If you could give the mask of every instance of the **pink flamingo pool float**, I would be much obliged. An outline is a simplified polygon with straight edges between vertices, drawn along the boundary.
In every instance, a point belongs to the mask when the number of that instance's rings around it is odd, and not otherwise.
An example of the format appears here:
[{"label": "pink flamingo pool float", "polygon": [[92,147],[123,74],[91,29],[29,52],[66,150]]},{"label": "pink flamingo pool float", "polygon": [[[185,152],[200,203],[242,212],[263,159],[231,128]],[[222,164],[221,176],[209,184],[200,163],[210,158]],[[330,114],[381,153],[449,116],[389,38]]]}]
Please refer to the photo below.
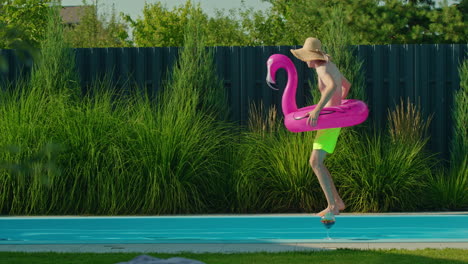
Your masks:
[{"label": "pink flamingo pool float", "polygon": [[284,116],[284,122],[287,129],[292,132],[303,132],[323,129],[352,126],[357,125],[365,121],[368,116],[368,109],[366,104],[362,101],[354,99],[342,100],[342,105],[331,107],[326,107],[322,109],[318,118],[316,126],[307,125],[308,113],[314,109],[316,105],[309,106],[298,109],[296,102],[297,78],[297,71],[292,61],[287,56],[280,54],[275,54],[270,56],[267,62],[268,71],[267,74],[267,83],[272,89],[278,89],[271,85],[276,83],[275,78],[276,72],[280,69],[286,69],[288,80],[282,98],[282,109]]}]

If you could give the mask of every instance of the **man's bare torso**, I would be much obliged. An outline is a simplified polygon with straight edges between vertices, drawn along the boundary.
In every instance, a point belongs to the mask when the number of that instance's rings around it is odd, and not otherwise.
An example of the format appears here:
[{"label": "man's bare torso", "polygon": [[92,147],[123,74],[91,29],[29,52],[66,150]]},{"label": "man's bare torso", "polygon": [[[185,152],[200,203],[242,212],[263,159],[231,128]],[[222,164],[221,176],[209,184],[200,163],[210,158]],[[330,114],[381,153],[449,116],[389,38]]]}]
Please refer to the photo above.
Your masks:
[{"label": "man's bare torso", "polygon": [[342,94],[342,75],[341,73],[335,64],[330,61],[316,68],[316,70],[318,77],[318,87],[322,95],[325,88],[325,85],[321,79],[321,76],[328,73],[332,78],[336,87],[336,89],[331,99],[327,102],[326,107],[339,105],[341,104]]}]

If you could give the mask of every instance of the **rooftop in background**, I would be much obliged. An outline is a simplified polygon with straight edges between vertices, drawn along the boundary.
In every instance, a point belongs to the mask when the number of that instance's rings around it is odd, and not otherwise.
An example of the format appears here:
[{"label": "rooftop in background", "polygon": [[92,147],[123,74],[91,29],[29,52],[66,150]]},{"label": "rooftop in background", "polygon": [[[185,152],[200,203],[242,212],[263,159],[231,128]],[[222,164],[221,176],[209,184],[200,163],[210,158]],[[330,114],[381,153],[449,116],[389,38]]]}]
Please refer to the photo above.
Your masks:
[{"label": "rooftop in background", "polygon": [[86,8],[91,8],[87,6],[65,6],[60,10],[60,14],[65,24],[70,25],[74,25],[79,24],[81,20],[85,13]]}]

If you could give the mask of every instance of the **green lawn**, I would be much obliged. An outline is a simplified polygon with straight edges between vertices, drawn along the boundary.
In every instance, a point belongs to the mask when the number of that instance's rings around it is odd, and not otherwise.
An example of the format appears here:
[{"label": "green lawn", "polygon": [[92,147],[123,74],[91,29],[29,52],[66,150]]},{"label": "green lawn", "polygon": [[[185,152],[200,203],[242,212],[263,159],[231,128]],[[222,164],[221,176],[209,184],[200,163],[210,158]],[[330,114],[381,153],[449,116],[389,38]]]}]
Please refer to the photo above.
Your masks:
[{"label": "green lawn", "polygon": [[[395,263],[422,264],[445,263],[468,263],[468,250],[460,249],[447,249],[439,250],[435,249],[413,250],[350,250],[342,249],[340,250],[308,252],[263,253],[223,254],[194,254],[190,253],[172,254],[164,254],[152,253],[146,254],[156,257],[166,259],[172,257],[183,257],[200,261],[210,264],[301,264],[319,263],[323,264],[370,263],[387,263],[391,264]],[[48,263],[67,264],[98,264],[113,263],[129,261],[142,253],[120,253],[98,254],[66,253],[32,253],[0,252],[0,263],[5,264],[23,264],[27,263],[42,264]]]}]

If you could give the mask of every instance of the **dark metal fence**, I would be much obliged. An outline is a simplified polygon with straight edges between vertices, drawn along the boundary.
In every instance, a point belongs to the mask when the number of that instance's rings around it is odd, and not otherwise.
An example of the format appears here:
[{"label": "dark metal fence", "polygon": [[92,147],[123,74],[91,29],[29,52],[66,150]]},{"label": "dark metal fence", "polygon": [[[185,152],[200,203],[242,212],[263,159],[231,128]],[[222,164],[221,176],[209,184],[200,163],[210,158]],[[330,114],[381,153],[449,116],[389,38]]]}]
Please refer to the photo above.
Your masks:
[{"label": "dark metal fence", "polygon": [[[383,127],[386,123],[388,109],[392,109],[403,99],[409,98],[413,102],[419,102],[425,117],[435,114],[430,128],[431,136],[430,147],[447,158],[450,137],[452,129],[451,111],[453,104],[453,92],[459,88],[460,82],[458,70],[461,61],[468,57],[468,44],[436,45],[395,45],[357,46],[357,54],[364,62],[363,67],[368,104],[370,109],[370,122],[378,127]],[[76,63],[83,89],[89,89],[94,79],[107,75],[118,89],[135,84],[145,89],[151,94],[156,94],[163,86],[163,82],[178,56],[179,48],[95,48],[91,49],[76,49]],[[275,105],[280,109],[281,93],[270,89],[265,85],[266,71],[266,61],[270,55],[277,53],[285,54],[292,58],[289,50],[296,46],[270,46],[266,47],[214,47],[215,63],[218,75],[223,81],[228,95],[231,112],[231,120],[240,124],[245,124],[248,118],[248,112],[251,102],[263,101],[265,106]],[[298,106],[305,106],[306,99],[310,97],[309,81],[314,82],[312,71],[305,64],[293,58],[298,70],[298,79],[297,102]],[[0,50],[0,54],[6,58],[10,66],[8,72],[0,74],[0,81],[12,81],[31,70],[9,50]],[[280,73],[278,78],[280,83],[285,83],[286,76]]]}]

